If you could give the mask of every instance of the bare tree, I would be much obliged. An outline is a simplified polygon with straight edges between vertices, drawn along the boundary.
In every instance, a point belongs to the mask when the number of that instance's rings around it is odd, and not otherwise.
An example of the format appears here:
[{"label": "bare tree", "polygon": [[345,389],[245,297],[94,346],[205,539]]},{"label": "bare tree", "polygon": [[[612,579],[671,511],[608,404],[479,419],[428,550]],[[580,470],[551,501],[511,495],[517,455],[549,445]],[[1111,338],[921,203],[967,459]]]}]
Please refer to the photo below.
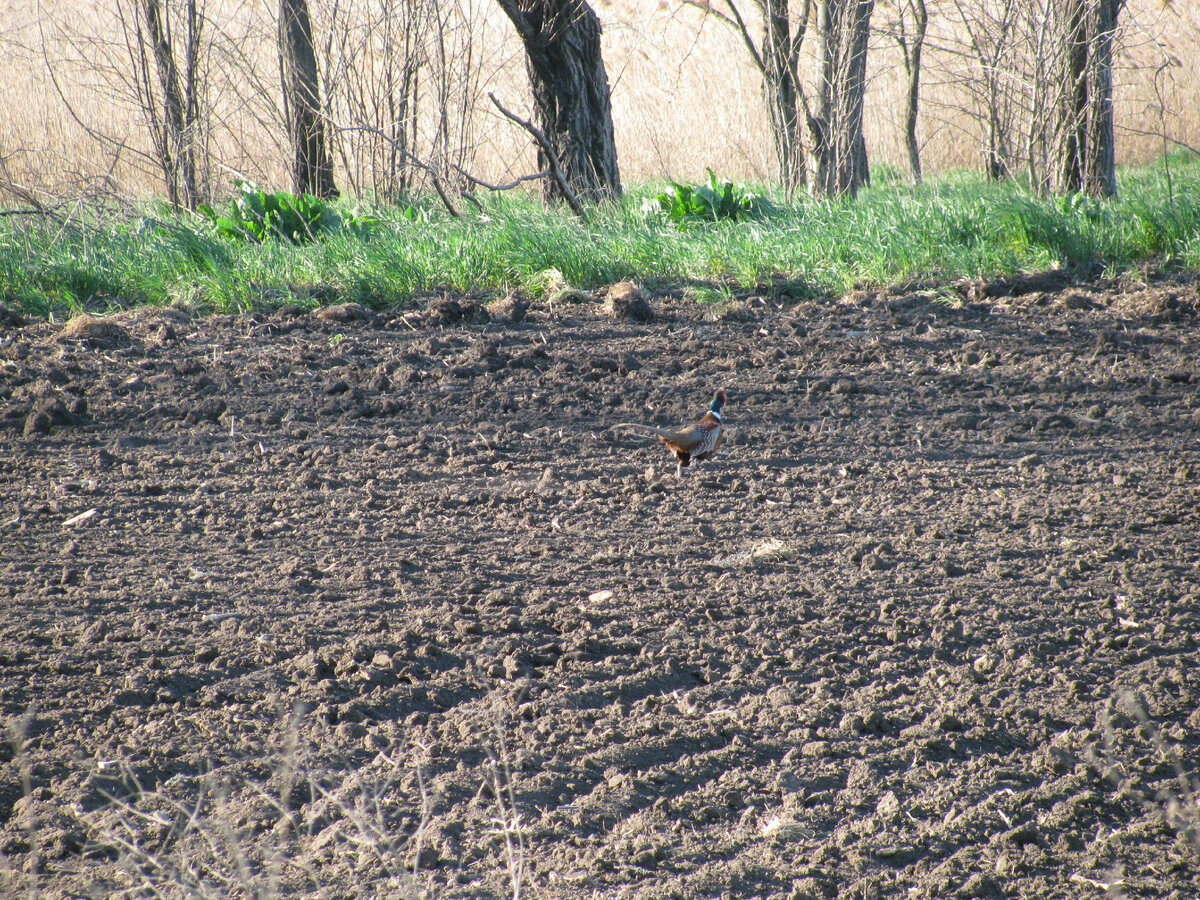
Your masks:
[{"label": "bare tree", "polygon": [[1119,15],[1125,0],[1098,0],[1095,20],[1095,30],[1091,52],[1091,73],[1092,81],[1087,132],[1089,152],[1085,159],[1084,172],[1084,191],[1091,196],[1116,196],[1112,67]]},{"label": "bare tree", "polygon": [[334,183],[332,161],[328,151],[325,126],[319,94],[318,71],[312,36],[312,29],[307,0],[280,0],[279,15],[279,52],[285,111],[292,151],[292,166],[293,188],[296,193],[306,193],[325,198],[336,196],[338,192]]},{"label": "bare tree", "polygon": [[1057,20],[1063,32],[1064,51],[1061,56],[1057,128],[1057,166],[1054,171],[1053,188],[1058,193],[1084,192],[1093,196],[1116,196],[1112,99],[1112,56],[1118,16],[1125,0],[1059,0]]},{"label": "bare tree", "polygon": [[[620,196],[621,188],[611,109],[610,89],[601,53],[599,19],[585,0],[497,0],[501,8],[514,25],[525,50],[536,121],[553,148],[570,189],[581,199],[596,200]],[[543,197],[556,202],[567,199],[556,179],[543,179]],[[538,169],[545,170],[551,167],[545,151],[538,146]]]},{"label": "bare tree", "polygon": [[[812,170],[811,191],[826,196],[853,195],[869,178],[862,122],[870,18],[876,0],[800,0],[799,14],[793,17],[788,0],[751,0],[756,13],[762,19],[763,37],[756,44],[745,13],[735,0],[724,0],[729,13],[714,8],[710,0],[684,0],[737,30],[762,78],[781,181],[788,192],[808,181],[805,166]],[[802,47],[814,14],[816,19],[817,55],[821,72],[814,92],[807,91],[800,75]]]},{"label": "bare tree", "polygon": [[949,57],[965,60],[965,68],[950,73],[973,100],[973,112],[979,133],[980,152],[987,177],[992,180],[1012,177],[1026,164],[1033,184],[1039,184],[1049,159],[1046,137],[1049,124],[1047,96],[1052,92],[1051,75],[1054,47],[1050,25],[1052,0],[996,0],[992,2],[953,0],[957,39],[950,37],[944,49]]},{"label": "bare tree", "polygon": [[726,0],[727,12],[715,8],[709,0],[682,0],[685,4],[699,9],[734,29],[740,36],[761,78],[781,182],[788,195],[806,183],[804,138],[806,122],[809,114],[808,100],[800,74],[801,52],[812,10],[812,0],[801,0],[799,13],[793,17],[788,0],[752,0],[751,5],[762,21],[762,38],[756,43],[745,15],[734,0]]},{"label": "bare tree", "polygon": [[328,16],[313,23],[316,30],[322,32],[326,117],[335,127],[334,149],[351,191],[360,195],[369,189],[380,200],[398,199],[422,181],[459,181],[458,170],[470,168],[474,160],[473,125],[480,92],[480,67],[471,9],[467,5],[433,0],[344,0],[327,6]]},{"label": "bare tree", "polygon": [[[134,173],[143,185],[147,175],[158,183],[170,202],[183,208],[212,200],[220,167],[238,170],[269,165],[279,156],[275,145],[264,146],[264,138],[280,134],[282,119],[275,115],[277,91],[277,80],[261,81],[246,48],[252,40],[260,42],[261,23],[244,20],[248,34],[238,35],[228,30],[235,22],[209,14],[208,0],[115,0],[110,31],[97,31],[73,8],[38,18],[36,51],[65,113],[84,134],[111,156],[102,174],[75,171],[62,158],[46,169],[72,191],[82,184],[117,195],[127,188],[126,180]],[[127,125],[133,119],[143,128],[140,134],[131,133]],[[265,17],[273,24],[274,10]]]},{"label": "bare tree", "polygon": [[133,72],[132,85],[149,134],[153,157],[161,170],[169,201],[173,206],[192,208],[202,199],[206,179],[201,171],[206,134],[201,110],[204,88],[201,61],[204,13],[194,0],[173,4],[175,12],[161,0],[138,0],[137,13],[129,12],[123,4],[117,7]]},{"label": "bare tree", "polygon": [[919,143],[917,138],[922,70],[922,60],[929,19],[925,0],[900,0],[891,6],[895,17],[883,26],[883,32],[893,39],[900,50],[906,77],[904,140],[912,177],[915,183],[922,182],[922,172]]},{"label": "bare tree", "polygon": [[401,3],[366,4],[365,15],[357,2],[333,3],[325,28],[324,57],[325,110],[330,122],[338,124],[333,147],[352,192],[359,196],[372,187],[378,200],[396,200],[411,188],[414,170],[404,154],[417,152],[419,76],[426,62],[421,39],[429,29],[425,2]]},{"label": "bare tree", "polygon": [[976,98],[976,118],[980,125],[986,171],[991,178],[1007,177],[1025,169],[1034,191],[1065,193],[1082,191],[1095,196],[1112,196],[1116,191],[1115,178],[1112,99],[1112,61],[1117,30],[1117,18],[1125,0],[996,0],[992,2],[953,0],[964,41],[956,47],[951,39],[948,50],[972,61],[967,76],[960,81]]},{"label": "bare tree", "polygon": [[856,194],[859,187],[869,182],[868,162],[862,128],[870,18],[876,0],[819,0],[817,36],[820,47],[821,73],[816,114],[809,117],[814,173],[812,188],[815,193],[831,197]]},{"label": "bare tree", "polygon": [[[811,0],[802,0],[800,11],[794,22],[790,14],[788,0],[760,0],[763,19],[762,60],[756,60],[763,76],[776,156],[779,166],[781,180],[788,195],[806,182],[802,124],[806,121],[807,102],[799,75],[800,54],[811,12]],[[752,52],[752,42],[744,35]]]}]

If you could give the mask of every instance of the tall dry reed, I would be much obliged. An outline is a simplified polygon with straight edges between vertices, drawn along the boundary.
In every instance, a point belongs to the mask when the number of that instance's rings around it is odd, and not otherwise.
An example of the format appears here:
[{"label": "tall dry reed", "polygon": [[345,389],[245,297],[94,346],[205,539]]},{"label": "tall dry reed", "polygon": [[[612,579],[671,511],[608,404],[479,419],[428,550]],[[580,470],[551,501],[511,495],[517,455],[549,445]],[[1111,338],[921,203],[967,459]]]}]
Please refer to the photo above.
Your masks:
[{"label": "tall dry reed", "polygon": [[[140,155],[149,149],[142,113],[122,85],[125,50],[113,4],[102,0],[5,0],[0,12],[0,182],[53,197],[99,181],[114,190],[138,196],[162,195],[161,174]],[[595,5],[604,25],[605,59],[613,90],[613,109],[622,174],[629,181],[698,177],[707,166],[738,180],[767,181],[775,178],[772,145],[758,79],[738,36],[715,17],[675,0],[597,0]],[[500,182],[535,170],[529,139],[477,98],[493,90],[512,108],[529,111],[521,47],[496,5],[480,0],[405,5],[447,28],[444,44],[464,65],[447,95],[430,104],[430,118],[412,124],[420,154],[461,165],[480,177]],[[1114,74],[1118,162],[1143,161],[1175,142],[1200,147],[1200,117],[1194,102],[1193,72],[1200,66],[1200,12],[1187,3],[1166,7],[1155,0],[1131,0],[1122,17],[1122,43]],[[240,175],[273,186],[286,185],[286,154],[279,109],[272,5],[242,0],[207,0],[220,59],[210,86],[218,128],[210,135],[220,180]],[[978,132],[965,83],[975,76],[972,62],[955,51],[950,3],[931,0],[919,136],[926,172],[980,165]],[[394,86],[397,35],[371,27],[388,2],[361,0],[340,7],[364,13],[351,30],[323,38],[331,84],[330,109],[341,127],[387,107],[378,91]],[[872,38],[866,132],[872,164],[908,168],[903,136],[904,73],[896,43],[880,31]],[[339,184],[362,191],[387,150],[380,142],[343,132],[338,150]],[[313,4],[319,28],[328,30],[331,4]],[[875,23],[884,24],[890,6],[879,3]],[[386,35],[393,60],[384,61],[380,37]]]}]

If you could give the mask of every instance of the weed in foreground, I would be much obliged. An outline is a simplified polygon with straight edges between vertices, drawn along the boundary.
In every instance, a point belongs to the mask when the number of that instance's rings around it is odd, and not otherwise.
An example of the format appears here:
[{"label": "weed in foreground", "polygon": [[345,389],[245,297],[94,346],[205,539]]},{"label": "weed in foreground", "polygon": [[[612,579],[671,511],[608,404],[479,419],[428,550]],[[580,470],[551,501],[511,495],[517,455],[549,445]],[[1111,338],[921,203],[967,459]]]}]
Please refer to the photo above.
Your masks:
[{"label": "weed in foreground", "polygon": [[270,775],[262,782],[236,780],[214,771],[195,778],[175,776],[154,790],[145,789],[132,765],[124,760],[100,761],[95,780],[102,788],[106,802],[81,817],[87,841],[83,856],[114,861],[114,883],[97,886],[133,898],[272,898],[344,888],[348,865],[355,877],[397,899],[425,897],[417,877],[421,844],[430,812],[422,768],[406,742],[379,749],[372,761],[358,766],[321,760],[319,747],[301,740],[299,722],[295,716],[288,721],[282,745],[269,761]]},{"label": "weed in foreground", "polygon": [[[295,714],[281,719],[276,748],[263,761],[235,760],[238,775],[225,768],[194,776],[176,774],[154,788],[147,788],[135,762],[124,759],[97,760],[89,778],[97,802],[76,810],[72,824],[82,830],[76,853],[93,872],[87,895],[121,896],[129,900],[247,898],[263,900],[301,895],[353,895],[425,900],[432,895],[422,873],[439,855],[429,839],[432,801],[421,757],[428,748],[407,738],[374,748],[373,758],[330,755],[330,735]],[[527,827],[519,810],[504,710],[498,710],[482,748],[486,756],[480,790],[492,807],[483,838],[488,845],[500,839],[505,896],[519,900],[533,888],[528,860]],[[0,894],[39,897],[40,845],[45,803],[36,801],[23,720],[10,727],[15,756],[24,778],[21,811],[28,837],[22,859],[0,859]]]},{"label": "weed in foreground", "polygon": [[[1200,865],[1200,777],[1185,766],[1182,747],[1167,735],[1149,713],[1149,704],[1129,690],[1109,699],[1098,715],[1099,743],[1087,749],[1085,757],[1089,766],[1111,785],[1116,797],[1134,802],[1175,836],[1180,858],[1165,865],[1186,866],[1184,859],[1190,856],[1192,865]],[[1111,897],[1125,897],[1125,866],[1116,861],[1102,879],[1077,874],[1073,879],[1105,891]]]},{"label": "weed in foreground", "polygon": [[[374,222],[373,218],[340,212],[316,197],[306,194],[293,194],[283,191],[265,191],[253,182],[240,179],[235,181],[236,191],[227,214],[222,215],[206,204],[197,208],[200,215],[214,224],[219,234],[225,237],[259,243],[276,237],[297,244],[312,242],[323,235],[343,229],[365,233]],[[410,207],[400,214],[410,219]]]}]

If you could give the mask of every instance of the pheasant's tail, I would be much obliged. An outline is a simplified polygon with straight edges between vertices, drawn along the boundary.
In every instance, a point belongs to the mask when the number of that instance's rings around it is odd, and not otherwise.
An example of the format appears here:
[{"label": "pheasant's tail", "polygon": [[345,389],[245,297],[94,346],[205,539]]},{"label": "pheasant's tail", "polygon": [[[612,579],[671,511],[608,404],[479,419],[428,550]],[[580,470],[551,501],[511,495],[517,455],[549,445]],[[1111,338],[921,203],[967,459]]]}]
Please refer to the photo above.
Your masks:
[{"label": "pheasant's tail", "polygon": [[627,429],[649,437],[661,438],[665,438],[669,439],[673,437],[673,433],[663,429],[653,426],[635,423],[623,423],[612,426],[618,429]]}]

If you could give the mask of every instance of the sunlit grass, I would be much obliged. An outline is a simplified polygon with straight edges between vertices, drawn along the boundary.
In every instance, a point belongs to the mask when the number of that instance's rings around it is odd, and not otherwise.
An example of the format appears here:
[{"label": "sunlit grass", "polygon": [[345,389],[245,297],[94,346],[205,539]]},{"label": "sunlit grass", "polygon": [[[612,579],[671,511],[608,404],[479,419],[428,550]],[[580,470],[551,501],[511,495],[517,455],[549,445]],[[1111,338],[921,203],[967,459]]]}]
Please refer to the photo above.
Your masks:
[{"label": "sunlit grass", "polygon": [[412,302],[439,291],[541,294],[549,277],[587,291],[631,277],[658,289],[705,285],[720,291],[769,290],[781,284],[792,294],[837,295],[856,287],[909,281],[1001,276],[1056,268],[1094,277],[1150,262],[1168,268],[1200,269],[1200,159],[1175,153],[1151,167],[1121,172],[1119,200],[1038,197],[1018,184],[989,184],[974,175],[956,172],[918,187],[880,177],[854,201],[775,200],[776,211],[762,220],[677,226],[643,210],[653,186],[633,186],[621,203],[593,208],[586,224],[560,209],[546,209],[534,198],[505,195],[485,201],[483,212],[455,220],[428,197],[416,202],[422,213],[415,222],[390,209],[378,210],[379,225],[369,234],[338,233],[309,245],[239,243],[216,235],[202,219],[154,211],[133,220],[82,212],[65,223],[15,217],[0,220],[0,289],[6,302],[34,315],[147,304],[184,303],[200,311],[240,311],[294,302],[309,305],[350,300],[375,306]]}]

